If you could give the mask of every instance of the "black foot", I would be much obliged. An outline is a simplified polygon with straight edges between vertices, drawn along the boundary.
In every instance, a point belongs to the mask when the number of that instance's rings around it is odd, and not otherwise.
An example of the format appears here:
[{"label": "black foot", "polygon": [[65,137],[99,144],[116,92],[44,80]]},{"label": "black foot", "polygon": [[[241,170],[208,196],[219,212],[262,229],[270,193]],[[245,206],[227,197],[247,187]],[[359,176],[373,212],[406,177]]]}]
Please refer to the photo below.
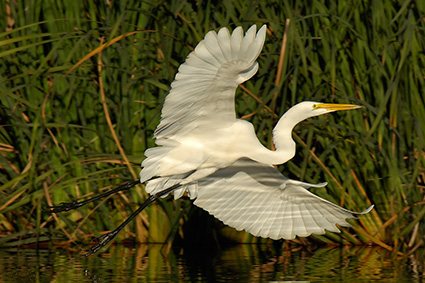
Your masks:
[{"label": "black foot", "polygon": [[103,198],[121,191],[128,190],[135,186],[135,185],[140,184],[140,180],[135,180],[137,181],[132,181],[124,184],[114,189],[98,195],[92,198],[79,202],[74,201],[72,202],[66,203],[62,203],[58,206],[53,206],[47,208],[49,209],[44,212],[48,213],[57,213],[70,210],[75,209],[93,201]]},{"label": "black foot", "polygon": [[92,247],[86,250],[88,253],[83,255],[83,257],[87,257],[95,253],[103,247],[107,245],[118,233],[120,231],[113,231],[99,237],[93,239],[92,241],[99,241],[99,243]]}]

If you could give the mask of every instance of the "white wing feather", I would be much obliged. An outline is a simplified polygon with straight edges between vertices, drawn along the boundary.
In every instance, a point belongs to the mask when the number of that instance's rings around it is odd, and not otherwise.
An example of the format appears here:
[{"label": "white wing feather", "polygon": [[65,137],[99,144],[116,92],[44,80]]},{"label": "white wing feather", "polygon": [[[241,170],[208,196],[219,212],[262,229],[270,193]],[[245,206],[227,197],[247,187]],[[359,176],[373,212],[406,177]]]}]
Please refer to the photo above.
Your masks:
[{"label": "white wing feather", "polygon": [[[236,122],[234,95],[238,85],[252,77],[257,72],[258,66],[256,60],[262,49],[266,34],[266,28],[265,24],[256,34],[256,28],[254,24],[246,33],[245,38],[241,27],[236,28],[232,34],[224,27],[217,33],[213,31],[207,33],[205,37],[188,56],[185,62],[181,65],[164,103],[161,114],[162,118],[154,134],[158,147],[151,148],[145,151],[146,158],[142,163],[143,168],[140,174],[141,183],[147,181],[146,191],[151,194],[167,188],[160,186],[181,182],[193,172],[197,173],[190,178],[201,178],[212,173],[210,168],[204,168],[204,163],[210,159],[211,149],[198,148],[205,145],[211,140],[211,136],[224,136],[223,130],[231,128]],[[219,168],[221,161],[217,158],[213,160]],[[149,181],[153,177],[161,177],[161,180]],[[179,191],[175,196],[181,195]],[[173,179],[172,183],[167,181]],[[191,146],[192,141],[195,145]]]},{"label": "white wing feather", "polygon": [[185,62],[180,67],[172,84],[171,89],[165,100],[161,115],[162,119],[154,134],[157,141],[164,139],[173,139],[180,136],[187,136],[195,127],[198,131],[202,126],[208,131],[208,125],[223,126],[236,121],[234,96],[237,85],[251,78],[257,71],[259,65],[255,62],[261,51],[265,40],[266,26],[263,26],[256,34],[256,28],[254,24],[246,33],[245,38],[241,27],[236,28],[232,34],[224,27],[217,33],[213,31],[207,33],[205,37],[188,56]]},{"label": "white wing feather", "polygon": [[363,214],[369,212],[373,206],[362,212],[358,213],[345,209],[313,194],[306,189],[310,187],[324,187],[326,183],[314,185],[288,179],[272,166],[265,165],[248,159],[240,159],[231,166],[219,170],[207,177],[198,181],[197,194],[194,204],[204,209],[226,224],[239,230],[244,230],[256,236],[267,237],[274,239],[293,239],[297,236],[304,237],[314,234],[325,234],[325,229],[334,232],[341,232],[335,225],[350,226],[346,219],[355,219],[354,214]]}]

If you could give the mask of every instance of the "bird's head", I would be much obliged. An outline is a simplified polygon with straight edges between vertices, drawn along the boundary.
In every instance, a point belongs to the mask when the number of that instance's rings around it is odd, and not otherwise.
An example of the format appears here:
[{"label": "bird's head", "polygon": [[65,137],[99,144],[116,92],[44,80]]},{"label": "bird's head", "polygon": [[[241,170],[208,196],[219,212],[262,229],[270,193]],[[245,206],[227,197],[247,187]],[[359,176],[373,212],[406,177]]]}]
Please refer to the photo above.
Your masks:
[{"label": "bird's head", "polygon": [[349,110],[361,108],[361,106],[349,104],[322,103],[320,102],[305,101],[298,104],[291,108],[290,111],[297,115],[298,120],[301,121],[308,118],[336,111]]},{"label": "bird's head", "polygon": [[[291,147],[289,145],[293,146],[293,153],[295,153],[295,144],[292,139],[291,136],[292,129],[299,123],[304,120],[311,117],[317,116],[336,111],[348,110],[360,108],[362,107],[360,106],[349,104],[337,104],[306,101],[297,104],[289,109],[280,119],[275,127],[273,131],[273,140],[277,149],[282,148],[282,149]],[[286,159],[289,160],[293,155]]]}]

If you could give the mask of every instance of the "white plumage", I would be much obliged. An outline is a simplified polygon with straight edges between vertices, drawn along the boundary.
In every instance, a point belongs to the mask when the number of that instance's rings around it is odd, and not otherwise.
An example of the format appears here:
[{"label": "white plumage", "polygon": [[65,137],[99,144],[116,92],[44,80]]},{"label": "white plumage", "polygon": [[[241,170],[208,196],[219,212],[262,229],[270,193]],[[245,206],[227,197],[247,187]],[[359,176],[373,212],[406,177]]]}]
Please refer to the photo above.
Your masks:
[{"label": "white plumage", "polygon": [[273,131],[273,139],[276,146],[275,152],[266,148],[257,139],[253,125],[248,122],[236,119],[234,96],[237,86],[252,77],[258,70],[257,58],[261,51],[265,40],[266,26],[262,27],[257,34],[255,24],[244,35],[241,27],[236,28],[231,35],[225,27],[217,33],[210,31],[180,67],[163,106],[161,120],[154,134],[158,146],[147,150],[145,154],[147,158],[142,162],[141,182],[147,182],[146,191],[153,195],[175,186],[174,197],[179,199],[186,191],[196,205],[204,209],[228,225],[240,230],[245,230],[256,236],[267,237],[274,239],[292,239],[298,236],[305,237],[313,234],[323,234],[327,230],[334,232],[340,232],[336,225],[349,226],[345,219],[353,219],[355,214],[369,213],[373,206],[360,213],[351,212],[311,193],[306,189],[313,187],[324,187],[326,183],[315,185],[287,179],[271,165],[285,163],[295,155],[295,144],[290,135],[294,126],[305,119],[335,111],[359,108],[354,105],[311,102],[303,102],[294,106],[283,115]]},{"label": "white plumage", "polygon": [[[141,183],[159,176],[163,180],[148,181],[146,191],[151,194],[166,189],[167,179],[179,180],[186,183],[207,176],[217,169],[229,165],[240,157],[244,157],[246,153],[234,147],[247,137],[255,141],[259,150],[266,150],[257,139],[252,125],[244,121],[236,120],[234,96],[237,86],[252,77],[258,71],[258,65],[255,61],[260,53],[264,43],[266,32],[266,25],[257,32],[254,24],[243,37],[242,27],[237,27],[231,35],[227,29],[223,28],[217,33],[210,31],[205,37],[188,56],[185,63],[180,66],[163,106],[161,120],[154,134],[158,147],[151,148],[145,151],[146,158],[142,164],[143,169],[140,174]],[[191,173],[196,171],[195,175],[191,177]],[[234,136],[235,131],[240,135]],[[168,182],[169,185],[175,182]]]},{"label": "white plumage", "polygon": [[335,225],[350,226],[344,219],[355,219],[354,214],[361,214],[369,212],[372,207],[360,213],[356,213],[345,209],[313,194],[307,190],[311,187],[324,187],[327,183],[321,183],[316,185],[288,179],[272,166],[263,164],[247,159],[240,159],[230,166],[216,171],[215,173],[198,181],[198,192],[194,204],[206,210],[226,224],[239,230],[245,230],[255,236],[268,237],[275,239],[293,239],[297,236],[306,237],[312,234],[325,234],[325,229],[334,232],[341,232]]}]

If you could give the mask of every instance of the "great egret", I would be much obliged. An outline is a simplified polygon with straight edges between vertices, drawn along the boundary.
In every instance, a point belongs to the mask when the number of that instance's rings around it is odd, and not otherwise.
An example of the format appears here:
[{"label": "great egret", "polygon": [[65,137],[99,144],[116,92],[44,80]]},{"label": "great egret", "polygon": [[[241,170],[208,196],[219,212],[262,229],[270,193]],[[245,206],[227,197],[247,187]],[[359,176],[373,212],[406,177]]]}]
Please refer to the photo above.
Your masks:
[{"label": "great egret", "polygon": [[[245,230],[256,236],[267,237],[274,239],[293,239],[297,236],[305,237],[313,234],[323,234],[326,230],[340,232],[336,225],[349,226],[345,219],[353,219],[355,214],[363,214],[369,212],[373,206],[360,213],[349,211],[311,193],[307,189],[311,187],[324,187],[326,183],[314,185],[288,179],[272,166],[285,163],[294,156],[296,149],[291,133],[294,126],[305,119],[335,111],[360,108],[356,105],[313,102],[302,102],[289,109],[279,120],[273,131],[273,141],[277,150],[269,150],[259,142],[252,124],[243,120],[236,119],[235,112],[234,94],[238,85],[251,78],[258,70],[257,58],[262,50],[266,34],[266,25],[262,26],[257,34],[255,24],[244,35],[241,27],[237,27],[231,35],[227,28],[220,29],[218,33],[210,31],[180,67],[164,103],[161,115],[161,120],[154,134],[158,146],[145,150],[146,159],[142,163],[143,168],[140,173],[140,182],[146,182],[146,190],[150,195],[146,202],[115,230],[99,238],[100,243],[90,249],[88,255],[95,252],[112,240],[118,232],[150,203],[173,192],[175,199],[180,198],[186,191],[196,205],[204,209],[225,223],[239,230]],[[126,190],[139,183],[138,179],[95,198],[80,202],[66,203],[50,208],[53,213],[73,209],[99,198],[122,190]]]}]

